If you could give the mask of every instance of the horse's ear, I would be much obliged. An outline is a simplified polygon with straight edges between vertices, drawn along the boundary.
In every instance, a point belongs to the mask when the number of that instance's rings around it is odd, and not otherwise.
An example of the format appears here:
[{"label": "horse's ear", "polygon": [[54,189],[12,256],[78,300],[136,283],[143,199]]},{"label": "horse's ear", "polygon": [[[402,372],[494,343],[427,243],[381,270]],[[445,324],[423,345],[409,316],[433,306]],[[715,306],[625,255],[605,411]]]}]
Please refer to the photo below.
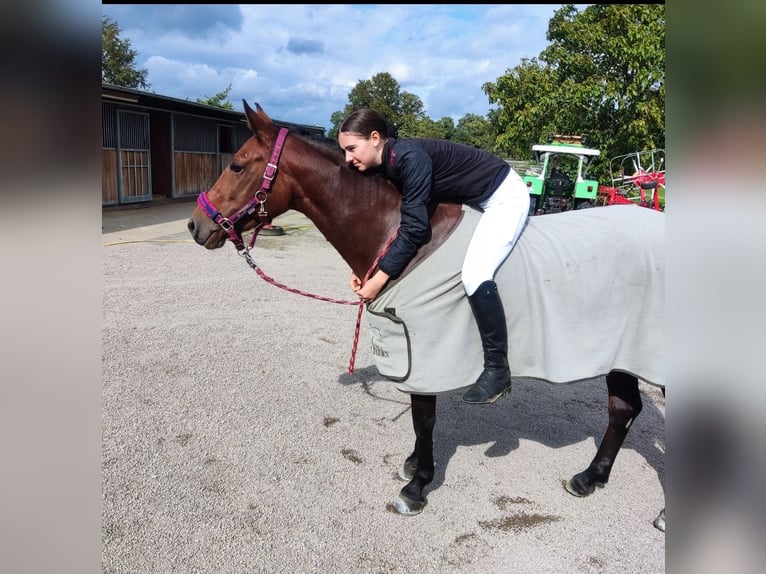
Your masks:
[{"label": "horse's ear", "polygon": [[256,133],[260,130],[264,131],[265,127],[272,124],[271,120],[258,103],[255,104],[257,110],[253,110],[248,104],[247,101],[243,99],[243,105],[244,107],[248,125],[253,132]]},{"label": "horse's ear", "polygon": [[270,118],[265,112],[261,106],[256,102],[255,105],[256,105],[256,109],[258,114],[266,123],[271,124],[272,122]]},{"label": "horse's ear", "polygon": [[257,130],[258,125],[257,120],[257,115],[255,111],[254,112],[245,99],[242,100],[246,116],[247,124],[251,131],[255,133]]}]

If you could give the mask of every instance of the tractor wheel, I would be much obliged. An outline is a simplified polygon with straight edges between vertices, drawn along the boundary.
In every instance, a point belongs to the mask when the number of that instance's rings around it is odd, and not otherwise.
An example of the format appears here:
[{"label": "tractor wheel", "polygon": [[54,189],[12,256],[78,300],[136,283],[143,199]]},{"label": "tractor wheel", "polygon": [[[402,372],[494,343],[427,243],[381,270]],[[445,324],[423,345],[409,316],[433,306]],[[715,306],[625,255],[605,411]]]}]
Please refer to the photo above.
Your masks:
[{"label": "tractor wheel", "polygon": [[588,200],[584,200],[582,201],[581,201],[577,204],[576,209],[582,209],[594,207],[594,203],[592,201]]}]

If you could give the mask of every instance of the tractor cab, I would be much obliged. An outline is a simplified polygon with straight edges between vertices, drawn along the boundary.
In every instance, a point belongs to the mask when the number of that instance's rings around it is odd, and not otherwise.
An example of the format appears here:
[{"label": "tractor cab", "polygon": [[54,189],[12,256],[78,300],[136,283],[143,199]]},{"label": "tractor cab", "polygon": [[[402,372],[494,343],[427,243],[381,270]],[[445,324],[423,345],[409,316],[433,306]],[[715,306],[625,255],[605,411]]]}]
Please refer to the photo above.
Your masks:
[{"label": "tractor cab", "polygon": [[535,144],[532,149],[536,165],[528,169],[523,178],[530,194],[530,214],[538,215],[591,207],[595,206],[599,182],[588,178],[587,170],[592,160],[601,154],[599,150],[586,147],[587,143],[587,136],[550,135],[548,144]]}]

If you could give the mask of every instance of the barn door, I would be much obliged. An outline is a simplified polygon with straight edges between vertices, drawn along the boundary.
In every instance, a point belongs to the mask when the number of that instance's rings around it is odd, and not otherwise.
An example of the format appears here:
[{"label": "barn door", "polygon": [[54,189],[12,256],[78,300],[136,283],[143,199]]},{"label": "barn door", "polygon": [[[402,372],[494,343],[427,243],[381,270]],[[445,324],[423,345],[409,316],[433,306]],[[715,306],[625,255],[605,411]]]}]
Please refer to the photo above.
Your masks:
[{"label": "barn door", "polygon": [[233,131],[232,126],[219,124],[218,127],[218,172],[221,173],[229,166],[234,154],[234,148]]},{"label": "barn door", "polygon": [[149,143],[149,116],[145,113],[126,110],[118,110],[117,121],[117,139],[119,182],[119,203],[126,203],[152,200]]}]

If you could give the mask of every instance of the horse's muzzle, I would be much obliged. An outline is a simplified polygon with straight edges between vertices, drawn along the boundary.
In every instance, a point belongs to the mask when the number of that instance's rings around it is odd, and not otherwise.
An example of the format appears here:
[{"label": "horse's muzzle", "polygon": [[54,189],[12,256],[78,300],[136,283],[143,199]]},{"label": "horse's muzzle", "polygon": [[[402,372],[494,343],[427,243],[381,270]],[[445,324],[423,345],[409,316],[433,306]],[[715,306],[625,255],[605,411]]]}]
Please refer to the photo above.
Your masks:
[{"label": "horse's muzzle", "polygon": [[220,228],[212,223],[207,217],[201,222],[192,215],[187,222],[187,228],[195,242],[209,249],[216,249],[222,247],[226,241],[226,236]]}]

